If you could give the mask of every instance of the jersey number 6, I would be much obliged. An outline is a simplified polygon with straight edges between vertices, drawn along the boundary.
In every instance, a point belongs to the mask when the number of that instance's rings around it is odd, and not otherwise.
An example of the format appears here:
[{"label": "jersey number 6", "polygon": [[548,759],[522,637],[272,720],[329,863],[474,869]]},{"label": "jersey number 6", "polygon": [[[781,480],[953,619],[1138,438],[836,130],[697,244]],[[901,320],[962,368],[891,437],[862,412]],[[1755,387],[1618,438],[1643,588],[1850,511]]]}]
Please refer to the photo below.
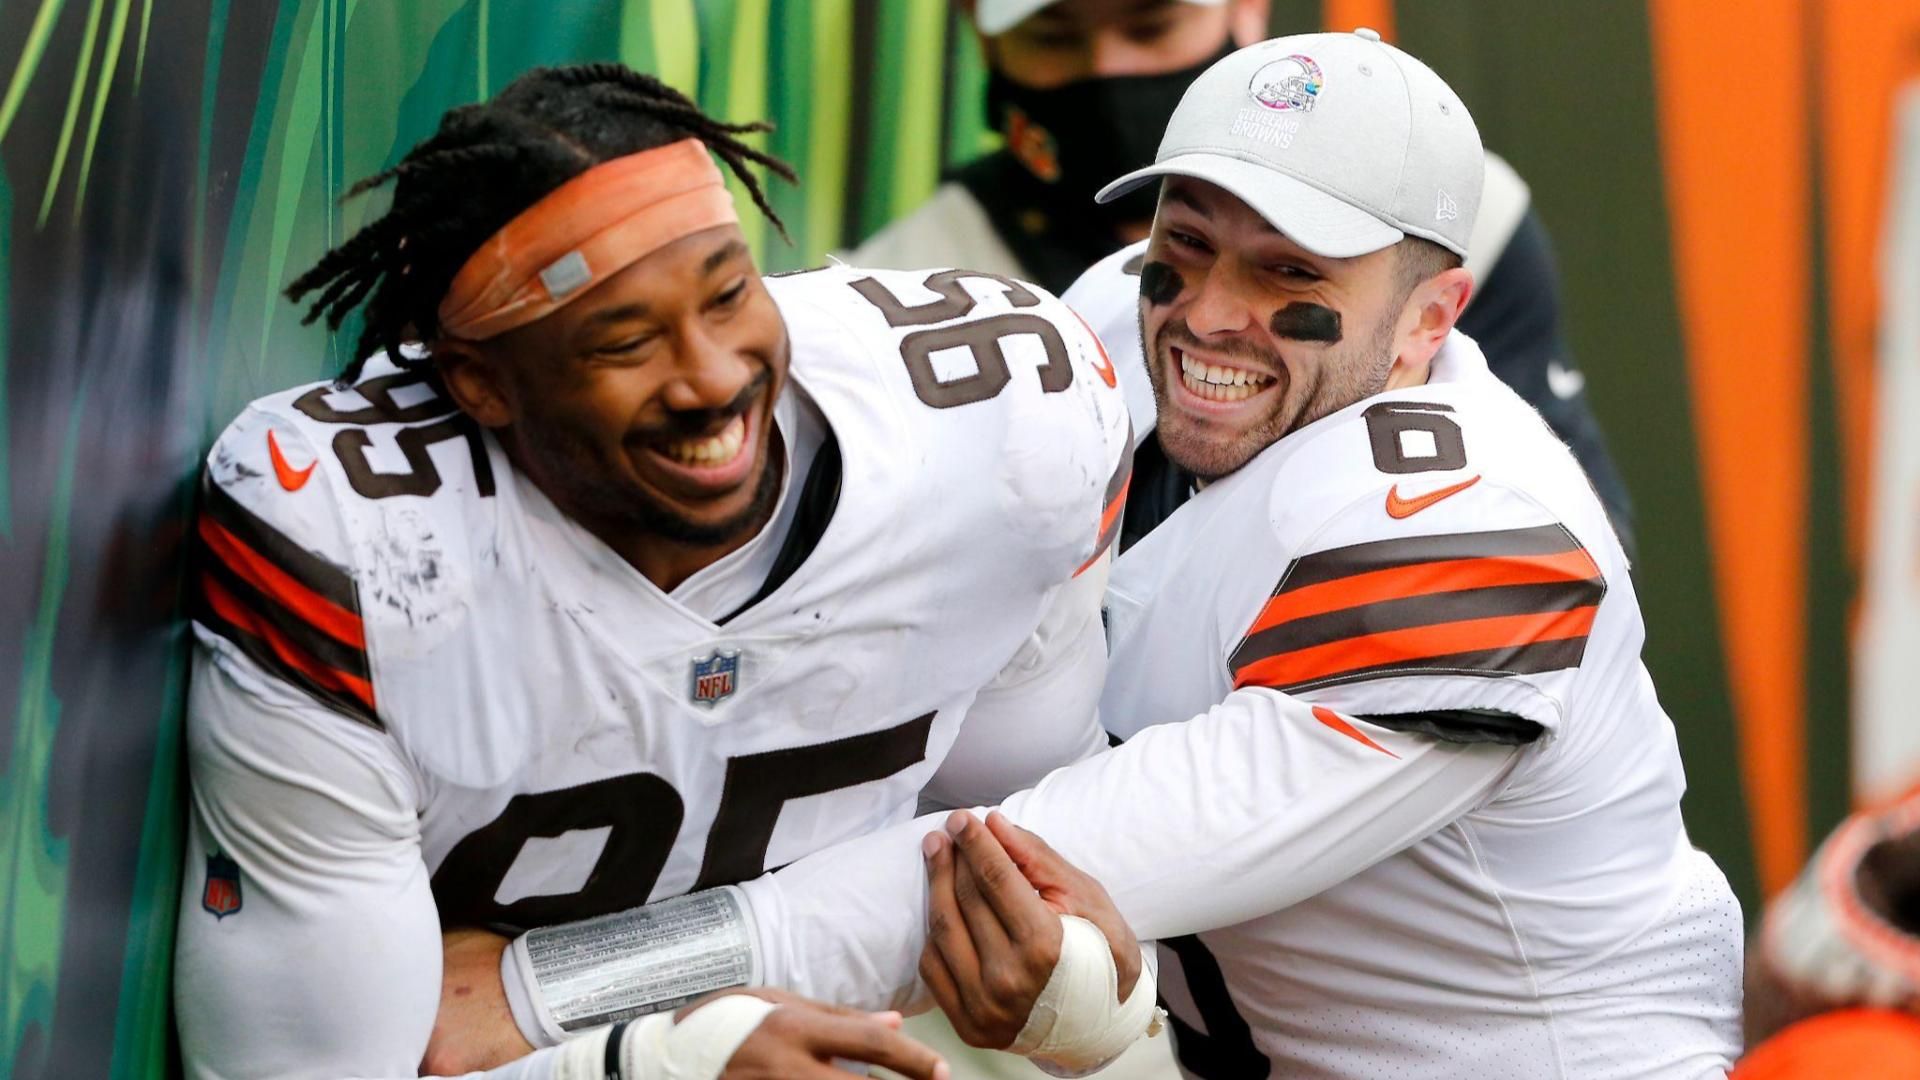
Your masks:
[{"label": "jersey number 6", "polygon": [[1457,470],[1465,467],[1467,461],[1462,428],[1445,414],[1453,411],[1450,406],[1437,403],[1405,402],[1384,402],[1370,407],[1362,414],[1368,430],[1374,463],[1383,473],[1398,474]]},{"label": "jersey number 6", "polygon": [[[945,409],[993,398],[1012,380],[1003,345],[1004,338],[1026,334],[1038,336],[1047,358],[1039,373],[1044,392],[1060,392],[1071,386],[1073,375],[1067,347],[1056,326],[1043,316],[1018,311],[908,333],[899,345],[917,396],[930,407]],[[940,298],[917,306],[903,303],[875,278],[863,278],[849,285],[879,309],[890,327],[925,326],[963,318],[979,302],[959,284],[962,277],[989,280],[1003,285],[1009,303],[1017,308],[1038,306],[1040,298],[1019,281],[992,274],[958,269],[935,272],[923,284]],[[933,366],[933,355],[941,350],[969,349],[976,370],[971,374],[943,381]]]}]

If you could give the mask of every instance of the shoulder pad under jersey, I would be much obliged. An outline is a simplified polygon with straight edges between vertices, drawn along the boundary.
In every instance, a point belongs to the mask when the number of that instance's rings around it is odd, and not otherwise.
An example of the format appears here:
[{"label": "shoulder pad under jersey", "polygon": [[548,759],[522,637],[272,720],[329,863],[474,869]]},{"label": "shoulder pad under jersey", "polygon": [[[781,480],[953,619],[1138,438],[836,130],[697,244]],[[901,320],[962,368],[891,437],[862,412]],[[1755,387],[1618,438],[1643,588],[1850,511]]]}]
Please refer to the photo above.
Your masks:
[{"label": "shoulder pad under jersey", "polygon": [[1085,271],[1062,295],[1062,300],[1082,316],[1105,346],[1113,364],[1131,416],[1136,444],[1154,430],[1155,404],[1140,335],[1139,312],[1139,279],[1149,241],[1141,240],[1110,254]]},{"label": "shoulder pad under jersey", "polygon": [[1127,412],[1111,360],[1083,319],[1041,287],[1000,275],[959,269],[896,271],[834,266],[767,282],[788,320],[796,381],[809,389],[832,419],[835,392],[885,396],[893,413],[889,452],[922,454],[925,476],[990,494],[993,519],[980,524],[1021,540],[1031,556],[1050,569],[1066,559],[1075,568],[1106,548],[1116,531],[1131,459]]},{"label": "shoulder pad under jersey", "polygon": [[[1266,498],[1274,578],[1255,583],[1270,594],[1228,660],[1235,686],[1265,686],[1332,702],[1323,691],[1339,687],[1339,706],[1367,713],[1417,708],[1497,708],[1554,729],[1564,713],[1565,674],[1580,665],[1602,598],[1624,561],[1584,476],[1536,415],[1487,372],[1470,340],[1458,336],[1447,345],[1466,375],[1375,395],[1292,434],[1245,468],[1246,498]],[[1425,679],[1416,690],[1400,679]]]},{"label": "shoulder pad under jersey", "polygon": [[397,368],[382,355],[370,361],[362,378],[349,388],[321,382],[256,399],[220,434],[208,456],[196,533],[194,619],[216,651],[234,650],[329,704],[379,726],[367,641],[374,626],[401,623],[430,636],[451,631],[473,578],[477,553],[494,545],[495,464],[479,427],[454,408],[429,371]]}]

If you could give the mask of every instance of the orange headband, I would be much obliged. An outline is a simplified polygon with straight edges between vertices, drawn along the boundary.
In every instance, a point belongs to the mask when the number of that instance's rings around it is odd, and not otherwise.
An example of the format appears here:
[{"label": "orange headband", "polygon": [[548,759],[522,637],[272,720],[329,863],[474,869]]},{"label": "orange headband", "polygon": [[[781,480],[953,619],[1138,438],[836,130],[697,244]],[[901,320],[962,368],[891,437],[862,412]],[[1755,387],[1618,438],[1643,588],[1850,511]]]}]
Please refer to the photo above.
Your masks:
[{"label": "orange headband", "polygon": [[442,334],[482,341],[542,318],[602,281],[662,247],[698,231],[739,220],[720,173],[700,139],[691,138],[603,163],[572,179],[514,218],[485,242],[458,271],[437,311]]}]

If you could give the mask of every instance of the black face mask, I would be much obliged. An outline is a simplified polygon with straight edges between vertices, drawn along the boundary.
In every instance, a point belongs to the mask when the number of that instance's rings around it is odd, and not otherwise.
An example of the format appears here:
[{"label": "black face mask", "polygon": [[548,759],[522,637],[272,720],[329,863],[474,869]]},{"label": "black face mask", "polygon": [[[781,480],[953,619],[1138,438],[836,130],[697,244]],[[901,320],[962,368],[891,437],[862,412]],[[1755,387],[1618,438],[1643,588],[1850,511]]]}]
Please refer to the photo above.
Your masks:
[{"label": "black face mask", "polygon": [[988,118],[1006,138],[1009,150],[1041,183],[1050,203],[1072,217],[1097,219],[1109,225],[1152,218],[1158,187],[1151,184],[1102,207],[1093,201],[1099,189],[1125,173],[1152,163],[1167,124],[1187,87],[1212,64],[1235,51],[1230,38],[1216,55],[1189,68],[1163,74],[1088,78],[1048,89],[1036,89],[1016,83],[997,71],[989,71],[987,94]]}]

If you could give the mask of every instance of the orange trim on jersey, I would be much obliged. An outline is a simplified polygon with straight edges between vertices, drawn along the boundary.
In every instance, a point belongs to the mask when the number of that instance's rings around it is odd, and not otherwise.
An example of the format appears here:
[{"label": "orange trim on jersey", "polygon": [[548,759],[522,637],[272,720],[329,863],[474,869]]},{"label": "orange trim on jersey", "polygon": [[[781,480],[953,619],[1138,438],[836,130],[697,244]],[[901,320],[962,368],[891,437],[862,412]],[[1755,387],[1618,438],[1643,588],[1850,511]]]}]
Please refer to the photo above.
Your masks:
[{"label": "orange trim on jersey", "polygon": [[1320,706],[1313,706],[1312,715],[1322,724],[1375,750],[1397,759],[1398,755],[1375,742],[1333,711]]},{"label": "orange trim on jersey", "polygon": [[1294,619],[1385,601],[1479,588],[1600,579],[1599,567],[1583,547],[1550,555],[1502,556],[1439,561],[1366,572],[1293,590],[1283,590],[1269,600],[1247,633],[1247,637]]},{"label": "orange trim on jersey", "polygon": [[1070,308],[1075,317],[1087,331],[1089,337],[1095,344],[1099,359],[1096,372],[1108,388],[1117,388],[1117,373],[1103,342],[1079,312]]},{"label": "orange trim on jersey", "polygon": [[359,616],[321,596],[262,556],[233,533],[206,515],[199,517],[198,531],[203,541],[240,578],[331,637],[359,649],[366,648],[364,625]]},{"label": "orange trim on jersey", "polygon": [[1093,565],[1112,547],[1119,535],[1126,501],[1131,486],[1133,432],[1129,421],[1121,455],[1109,479],[1103,497],[1103,508],[1099,519],[1095,546],[1092,554],[1075,571],[1073,576],[1077,577]]},{"label": "orange trim on jersey", "polygon": [[1238,688],[1251,685],[1282,687],[1314,682],[1350,672],[1428,658],[1502,648],[1517,648],[1540,642],[1578,638],[1588,635],[1597,612],[1597,604],[1562,611],[1489,617],[1381,632],[1268,656],[1237,669],[1234,685]]},{"label": "orange trim on jersey", "polygon": [[1111,501],[1103,512],[1099,527],[1096,549],[1093,555],[1075,571],[1075,576],[1094,564],[1111,546],[1113,536],[1123,512],[1127,495],[1130,490],[1131,478],[1130,474],[1123,483],[1119,494]]},{"label": "orange trim on jersey", "polygon": [[1109,503],[1103,512],[1100,524],[1100,532],[1103,536],[1115,526],[1124,510],[1125,503],[1130,490],[1131,478],[1130,473],[1123,482],[1120,492]]},{"label": "orange trim on jersey", "polygon": [[348,693],[371,710],[375,708],[373,687],[370,682],[327,666],[316,659],[276,628],[257,616],[237,600],[210,574],[201,572],[201,584],[204,596],[213,611],[232,626],[265,642],[281,661],[324,688]]}]

